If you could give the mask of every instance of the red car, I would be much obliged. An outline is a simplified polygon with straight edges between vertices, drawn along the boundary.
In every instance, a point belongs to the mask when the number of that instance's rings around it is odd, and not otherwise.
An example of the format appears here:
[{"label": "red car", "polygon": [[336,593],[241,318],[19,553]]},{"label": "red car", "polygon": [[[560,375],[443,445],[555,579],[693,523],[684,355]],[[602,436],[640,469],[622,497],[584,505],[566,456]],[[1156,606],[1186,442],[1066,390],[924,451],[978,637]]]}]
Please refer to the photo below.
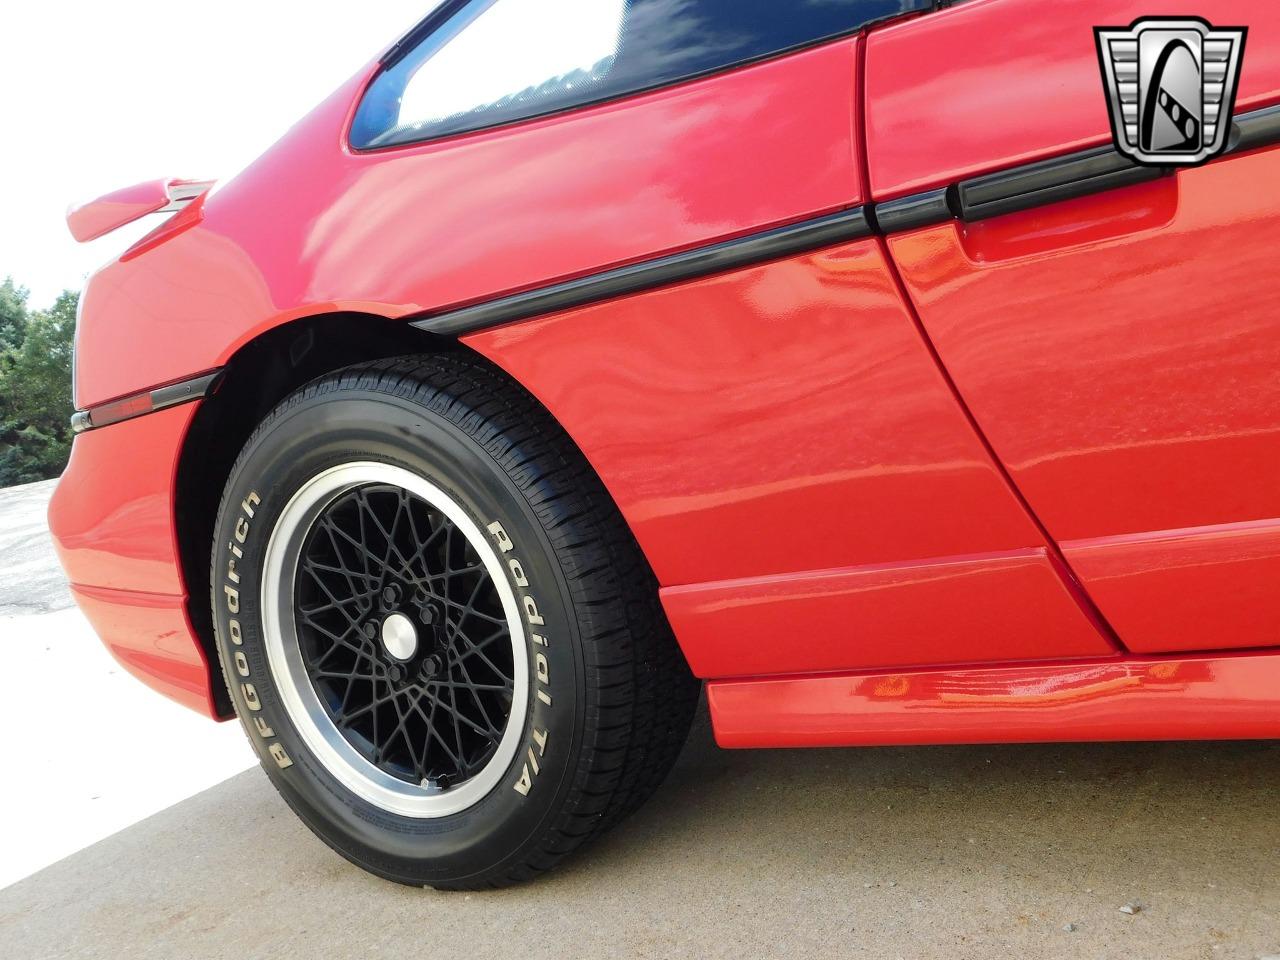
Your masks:
[{"label": "red car", "polygon": [[[1021,0],[459,0],[445,3],[229,182],[143,184],[72,211],[72,231],[86,239],[155,210],[173,214],[87,284],[78,332],[75,447],[49,516],[77,600],[116,658],[151,686],[218,720],[238,715],[273,782],[303,820],[340,854],[385,878],[444,887],[488,887],[533,877],[624,816],[655,790],[681,747],[703,681],[718,743],[738,747],[1280,736],[1280,102],[1280,5],[1252,0],[1208,4]],[[1199,12],[1238,29],[1229,43],[1202,31],[1203,103],[1188,109],[1171,79],[1157,103],[1187,139],[1219,153],[1196,166],[1140,165],[1116,146],[1138,130],[1136,44],[1114,46],[1116,78],[1101,69],[1095,29]],[[1142,114],[1142,144],[1164,120]]]}]

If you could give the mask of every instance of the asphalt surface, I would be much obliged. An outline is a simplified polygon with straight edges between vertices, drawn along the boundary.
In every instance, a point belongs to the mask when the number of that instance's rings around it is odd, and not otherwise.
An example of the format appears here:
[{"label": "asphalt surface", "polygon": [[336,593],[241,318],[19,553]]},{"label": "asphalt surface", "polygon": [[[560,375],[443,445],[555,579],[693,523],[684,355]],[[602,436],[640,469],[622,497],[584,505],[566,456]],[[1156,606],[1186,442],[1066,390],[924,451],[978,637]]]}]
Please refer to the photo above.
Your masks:
[{"label": "asphalt surface", "polygon": [[[368,876],[337,857],[294,818],[257,768],[221,779],[247,761],[238,730],[202,722],[106,666],[76,611],[9,618],[0,623],[0,646],[54,659],[29,683],[7,678],[0,716],[9,746],[0,804],[0,869],[32,843],[46,853],[94,817],[102,778],[138,820],[0,891],[0,958],[146,958],[369,957],[479,958],[672,957],[1039,958],[1256,958],[1280,953],[1280,743],[1130,744],[748,752],[719,752],[702,717],[672,777],[650,804],[619,828],[537,883],[493,893],[447,894],[401,887]],[[0,531],[10,504],[0,491]],[[26,583],[47,582],[33,564]],[[175,804],[164,793],[190,794]]]}]

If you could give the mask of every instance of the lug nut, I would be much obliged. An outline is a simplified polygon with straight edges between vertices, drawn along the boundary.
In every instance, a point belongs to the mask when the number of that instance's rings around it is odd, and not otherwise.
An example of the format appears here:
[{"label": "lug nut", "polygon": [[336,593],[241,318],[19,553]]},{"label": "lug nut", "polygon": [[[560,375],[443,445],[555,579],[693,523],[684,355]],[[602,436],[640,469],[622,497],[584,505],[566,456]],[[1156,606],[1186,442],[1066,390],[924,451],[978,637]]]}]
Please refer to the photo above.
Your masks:
[{"label": "lug nut", "polygon": [[392,665],[389,669],[389,673],[390,679],[394,682],[400,682],[403,678],[403,669],[398,665]]},{"label": "lug nut", "polygon": [[364,627],[363,631],[366,637],[371,640],[376,638],[379,629],[378,624],[374,621],[369,621]]},{"label": "lug nut", "polygon": [[441,664],[439,657],[433,655],[425,660],[422,665],[421,670],[423,676],[429,679],[434,677],[440,672]]},{"label": "lug nut", "polygon": [[399,600],[400,594],[399,588],[396,585],[392,584],[385,587],[382,592],[382,598],[385,604],[389,605],[394,604]]},{"label": "lug nut", "polygon": [[428,626],[434,623],[436,619],[436,611],[429,605],[423,605],[420,612],[420,618],[423,624]]}]

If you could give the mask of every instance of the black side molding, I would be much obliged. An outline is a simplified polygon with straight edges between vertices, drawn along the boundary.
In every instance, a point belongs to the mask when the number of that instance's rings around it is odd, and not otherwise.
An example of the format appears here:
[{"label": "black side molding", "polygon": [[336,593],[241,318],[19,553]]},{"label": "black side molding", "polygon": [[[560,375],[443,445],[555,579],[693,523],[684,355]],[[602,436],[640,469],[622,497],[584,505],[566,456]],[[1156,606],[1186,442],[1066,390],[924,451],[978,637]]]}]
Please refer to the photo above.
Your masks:
[{"label": "black side molding", "polygon": [[888,201],[874,205],[873,214],[878,233],[890,233],[909,230],[946,221],[955,217],[958,210],[953,188],[945,187]]},{"label": "black side molding", "polygon": [[1167,170],[1135,164],[1110,147],[1102,147],[962,181],[957,186],[960,219],[970,222],[1156,179],[1164,175]]},{"label": "black side molding", "polygon": [[[871,236],[891,234],[953,220],[973,222],[1078,197],[1155,180],[1172,172],[1169,168],[1143,166],[1130,161],[1111,146],[1102,146],[971,178],[939,188],[864,207],[855,208],[675,254],[432,315],[413,321],[415,327],[452,338],[501,324],[563,310]],[[1228,154],[1280,142],[1280,109],[1279,105],[1235,116]]]},{"label": "black side molding", "polygon": [[1236,117],[1228,148],[1228,152],[1241,152],[1280,141],[1280,104],[1245,114]]},{"label": "black side molding", "polygon": [[[1170,169],[1137,165],[1107,145],[967,179],[950,185],[872,205],[853,208],[732,239],[413,320],[412,326],[440,335],[455,337],[498,325],[775,260],[863,238],[886,235],[956,219],[971,222],[1168,176]],[[216,370],[179,382],[129,396],[73,414],[70,425],[76,434],[207,397],[216,389],[224,371]],[[1280,143],[1280,104],[1235,116],[1226,155]]]},{"label": "black side molding", "polygon": [[872,235],[872,230],[864,209],[859,207],[699,248],[442,313],[412,322],[415,327],[444,336],[458,336],[496,325],[584,305],[708,275],[728,271]]},{"label": "black side molding", "polygon": [[[1174,169],[1138,165],[1108,145],[1044,160],[961,181],[951,186],[904,197],[873,206],[872,216],[882,232],[887,233],[942,222],[951,215],[967,223],[1095,193],[1154,180],[1171,173]],[[1226,155],[1280,142],[1280,104],[1235,116]],[[944,197],[951,207],[948,215],[942,215]]]},{"label": "black side molding", "polygon": [[199,376],[162,387],[132,395],[76,413],[71,417],[71,426],[75,434],[121,422],[174,406],[204,398],[213,392],[222,377],[222,370],[216,370]]}]

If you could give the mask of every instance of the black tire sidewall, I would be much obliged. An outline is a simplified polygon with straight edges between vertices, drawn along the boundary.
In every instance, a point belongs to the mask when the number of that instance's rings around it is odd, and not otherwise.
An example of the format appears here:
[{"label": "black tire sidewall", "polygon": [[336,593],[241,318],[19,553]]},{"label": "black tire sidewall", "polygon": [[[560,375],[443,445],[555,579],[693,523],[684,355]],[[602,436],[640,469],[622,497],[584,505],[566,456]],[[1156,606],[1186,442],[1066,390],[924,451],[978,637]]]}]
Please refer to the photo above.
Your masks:
[{"label": "black tire sidewall", "polygon": [[[212,600],[219,655],[235,707],[269,776],[294,811],[330,846],[357,864],[387,878],[408,883],[467,883],[519,860],[526,846],[537,842],[570,788],[584,717],[584,665],[577,623],[566,579],[547,534],[514,479],[461,424],[415,400],[366,387],[329,384],[330,389],[309,388],[271,417],[249,443],[229,479],[215,532],[212,575]],[[469,809],[434,819],[408,818],[380,809],[346,789],[309,751],[286,711],[262,641],[262,572],[267,544],[281,512],[304,483],[329,468],[354,461],[386,462],[424,477],[454,499],[492,540],[523,616],[529,667],[528,710],[515,757],[494,789]],[[464,418],[467,428],[482,429],[482,419]],[[525,584],[518,582],[509,560],[516,559]],[[489,526],[498,522],[509,546]]]}]

